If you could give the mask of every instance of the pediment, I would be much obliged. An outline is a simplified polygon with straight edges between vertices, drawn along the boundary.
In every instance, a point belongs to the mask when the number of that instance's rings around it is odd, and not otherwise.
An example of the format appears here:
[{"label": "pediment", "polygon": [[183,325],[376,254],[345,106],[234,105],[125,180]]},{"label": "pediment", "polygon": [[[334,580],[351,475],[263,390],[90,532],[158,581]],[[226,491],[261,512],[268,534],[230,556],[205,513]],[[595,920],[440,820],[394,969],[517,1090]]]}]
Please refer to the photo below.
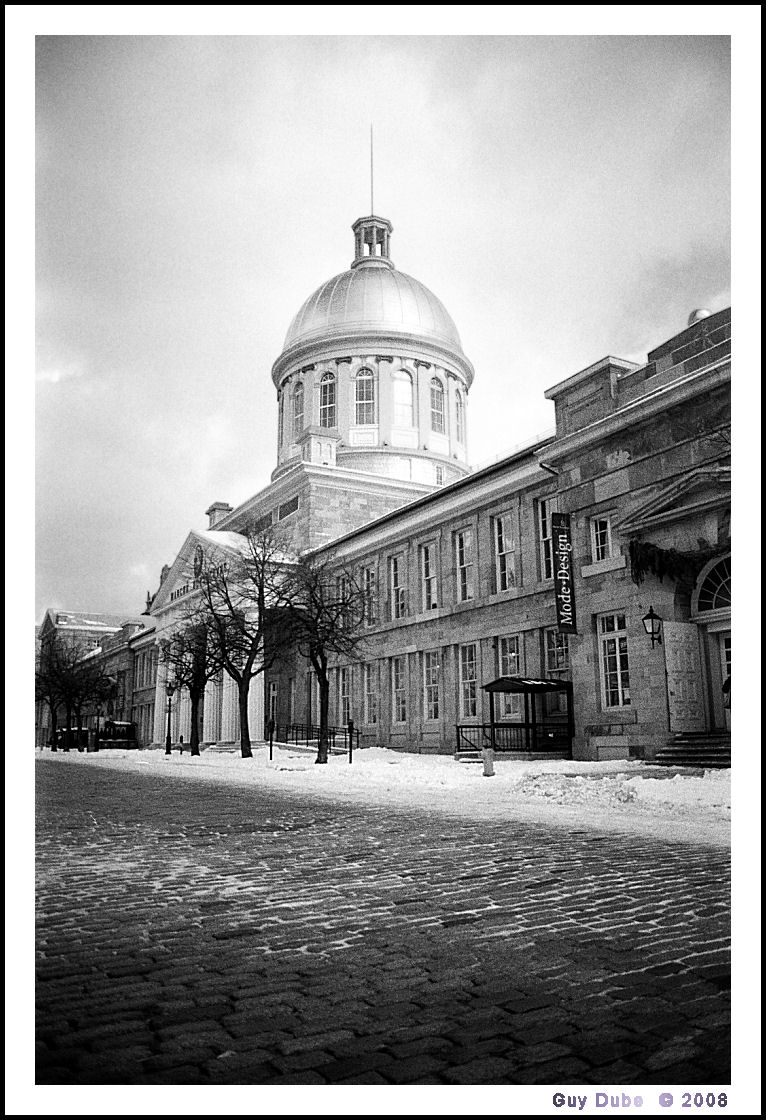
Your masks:
[{"label": "pediment", "polygon": [[613,528],[622,533],[635,533],[680,521],[694,515],[728,506],[731,499],[731,472],[729,467],[714,466],[697,468],[668,484],[651,498],[633,506]]},{"label": "pediment", "polygon": [[230,552],[235,551],[244,539],[241,535],[228,531],[192,530],[184,542],[152,602],[150,614],[154,615],[181,600],[194,589],[195,568],[195,558],[199,550],[206,554],[218,551]]}]

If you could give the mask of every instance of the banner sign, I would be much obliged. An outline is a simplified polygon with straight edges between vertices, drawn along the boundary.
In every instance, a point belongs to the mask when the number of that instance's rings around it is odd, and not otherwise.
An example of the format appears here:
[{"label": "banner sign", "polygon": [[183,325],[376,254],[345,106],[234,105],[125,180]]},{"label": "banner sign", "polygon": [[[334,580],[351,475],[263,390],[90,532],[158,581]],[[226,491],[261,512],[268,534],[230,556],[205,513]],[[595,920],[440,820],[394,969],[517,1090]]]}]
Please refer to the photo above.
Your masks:
[{"label": "banner sign", "polygon": [[569,514],[552,513],[551,517],[553,544],[554,570],[554,585],[558,633],[577,634],[573,577],[571,527]]}]

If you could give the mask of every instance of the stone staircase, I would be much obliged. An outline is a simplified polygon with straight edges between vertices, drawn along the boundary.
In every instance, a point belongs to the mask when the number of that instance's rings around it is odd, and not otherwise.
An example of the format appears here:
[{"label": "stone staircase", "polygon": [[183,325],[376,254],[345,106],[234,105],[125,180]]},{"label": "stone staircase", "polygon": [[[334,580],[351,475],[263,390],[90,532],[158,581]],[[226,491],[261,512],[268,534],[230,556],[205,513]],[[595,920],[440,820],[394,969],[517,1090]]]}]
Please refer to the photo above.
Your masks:
[{"label": "stone staircase", "polygon": [[731,749],[730,734],[723,732],[678,733],[657,752],[655,760],[657,765],[687,766],[702,767],[708,769],[722,769],[731,767]]}]

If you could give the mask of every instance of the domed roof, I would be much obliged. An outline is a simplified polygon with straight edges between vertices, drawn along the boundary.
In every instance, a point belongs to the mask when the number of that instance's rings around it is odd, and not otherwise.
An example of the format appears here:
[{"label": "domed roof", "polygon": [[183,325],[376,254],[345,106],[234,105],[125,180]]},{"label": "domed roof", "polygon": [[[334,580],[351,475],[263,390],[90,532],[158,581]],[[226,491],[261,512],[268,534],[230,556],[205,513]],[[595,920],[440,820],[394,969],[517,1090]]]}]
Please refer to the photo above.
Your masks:
[{"label": "domed roof", "polygon": [[418,335],[442,343],[463,353],[457,327],[441,302],[426,286],[403,272],[371,260],[337,275],[320,286],[304,303],[293,320],[285,339],[284,350],[297,343],[336,333],[398,332]]}]

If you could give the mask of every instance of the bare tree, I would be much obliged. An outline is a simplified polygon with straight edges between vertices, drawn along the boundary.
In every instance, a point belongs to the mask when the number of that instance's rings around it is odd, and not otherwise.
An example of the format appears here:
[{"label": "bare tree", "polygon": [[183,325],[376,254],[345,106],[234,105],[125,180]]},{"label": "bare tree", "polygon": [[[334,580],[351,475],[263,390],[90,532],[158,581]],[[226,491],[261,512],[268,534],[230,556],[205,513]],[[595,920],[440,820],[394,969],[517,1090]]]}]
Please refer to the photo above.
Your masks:
[{"label": "bare tree", "polygon": [[73,716],[79,740],[83,709],[91,703],[98,703],[114,694],[114,682],[108,675],[102,662],[93,656],[88,656],[75,641],[53,640],[46,645],[41,654],[40,665],[36,674],[36,694],[47,702],[51,711],[54,750],[56,742],[58,708],[64,707],[66,732],[63,749],[68,751],[72,742]]},{"label": "bare tree", "polygon": [[288,633],[277,623],[285,574],[292,562],[282,536],[271,527],[249,529],[242,536],[242,544],[239,550],[219,548],[208,553],[201,562],[196,579],[199,595],[200,617],[203,621],[210,641],[221,666],[237,682],[241,754],[244,759],[252,757],[248,710],[249,689],[253,679],[280,662],[287,645]]},{"label": "bare tree", "polygon": [[368,606],[367,595],[351,571],[341,567],[330,557],[322,559],[306,554],[297,561],[290,574],[290,580],[282,586],[280,600],[292,642],[300,655],[308,658],[317,676],[320,702],[319,742],[316,763],[328,763],[329,688],[328,664],[331,656],[357,660],[361,655],[365,640],[362,630]]},{"label": "bare tree", "polygon": [[199,756],[199,710],[206,684],[217,675],[221,668],[221,659],[216,645],[211,639],[204,617],[192,615],[175,630],[170,638],[161,648],[161,657],[178,688],[188,688],[191,706],[191,727],[190,750],[192,756]]}]

